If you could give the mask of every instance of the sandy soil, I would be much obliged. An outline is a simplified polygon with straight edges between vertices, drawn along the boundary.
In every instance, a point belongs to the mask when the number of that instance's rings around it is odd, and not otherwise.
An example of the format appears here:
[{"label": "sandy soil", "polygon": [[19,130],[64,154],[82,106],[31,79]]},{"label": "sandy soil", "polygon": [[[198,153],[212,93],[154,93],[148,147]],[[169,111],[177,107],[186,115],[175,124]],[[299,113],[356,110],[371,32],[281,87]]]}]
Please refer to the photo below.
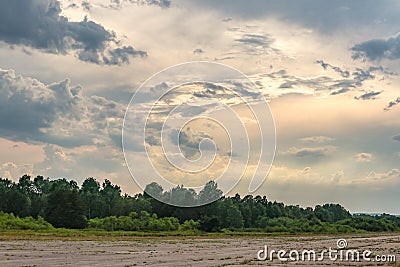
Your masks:
[{"label": "sandy soil", "polygon": [[[208,239],[198,238],[170,238],[166,239],[154,238],[147,238],[142,240],[122,241],[73,241],[51,240],[42,241],[28,240],[0,241],[0,266],[133,266],[278,266],[362,266],[400,266],[394,262],[378,263],[374,260],[376,255],[394,255],[400,262],[400,234],[394,235],[368,236],[324,236],[264,237],[212,238]],[[264,261],[257,260],[257,252],[267,245],[269,250],[297,250],[301,253],[305,249],[318,251],[317,257],[323,249],[337,249],[337,242],[338,238],[345,238],[348,246],[343,250],[354,249],[360,250],[360,254],[365,250],[372,251],[370,263],[362,260],[358,262],[344,261],[332,261],[326,253],[323,261],[315,261],[283,262],[278,260],[276,254],[273,261],[268,260]]]}]

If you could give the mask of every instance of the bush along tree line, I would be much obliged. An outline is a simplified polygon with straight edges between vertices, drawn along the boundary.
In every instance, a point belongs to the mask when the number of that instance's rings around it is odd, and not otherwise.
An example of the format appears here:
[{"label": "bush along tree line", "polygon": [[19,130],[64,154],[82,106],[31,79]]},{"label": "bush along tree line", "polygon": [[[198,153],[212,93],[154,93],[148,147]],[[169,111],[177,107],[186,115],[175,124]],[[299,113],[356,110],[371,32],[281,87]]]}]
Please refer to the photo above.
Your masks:
[{"label": "bush along tree line", "polygon": [[[0,229],[36,229],[71,228],[75,229],[90,228],[112,231],[116,230],[137,231],[174,231],[186,230],[210,232],[216,232],[225,230],[294,233],[328,233],[370,231],[380,232],[387,231],[400,231],[400,217],[384,214],[378,216],[364,215],[352,215],[339,204],[328,204],[305,208],[298,206],[269,201],[265,196],[256,196],[248,195],[242,198],[239,194],[229,197],[222,197],[222,192],[213,181],[208,182],[199,193],[180,185],[168,191],[164,191],[162,187],[156,183],[148,184],[143,193],[132,196],[125,194],[121,194],[121,188],[107,180],[100,184],[95,178],[87,178],[80,187],[74,180],[63,179],[51,180],[42,176],[38,176],[33,179],[27,175],[23,175],[17,183],[7,179],[0,178]],[[215,199],[216,195],[221,198],[209,204],[191,208],[172,206],[157,200],[149,195],[156,196],[159,200],[167,199],[173,203],[202,203],[208,199]]]}]

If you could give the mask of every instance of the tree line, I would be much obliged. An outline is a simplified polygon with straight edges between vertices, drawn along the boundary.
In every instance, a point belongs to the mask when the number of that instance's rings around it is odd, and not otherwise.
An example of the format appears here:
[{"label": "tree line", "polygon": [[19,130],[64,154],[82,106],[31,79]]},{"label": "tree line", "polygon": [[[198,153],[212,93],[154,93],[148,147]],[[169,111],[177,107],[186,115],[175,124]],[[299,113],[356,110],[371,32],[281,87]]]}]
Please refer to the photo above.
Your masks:
[{"label": "tree line", "polygon": [[[16,182],[0,177],[0,209],[4,222],[10,221],[14,215],[18,218],[28,217],[42,225],[44,220],[54,227],[74,228],[79,229],[88,227],[107,230],[154,231],[191,230],[210,232],[222,231],[223,229],[253,231],[280,232],[318,232],[323,233],[367,231],[400,231],[400,218],[392,215],[370,216],[364,215],[352,216],[345,208],[338,204],[327,204],[304,208],[297,205],[286,205],[282,203],[268,200],[266,196],[255,196],[249,195],[242,197],[238,194],[228,197],[223,197],[222,192],[214,181],[209,181],[199,193],[180,185],[167,191],[155,182],[146,186],[144,192],[132,196],[121,193],[121,188],[107,179],[102,183],[91,177],[85,179],[80,187],[74,180],[61,179],[51,180],[42,176],[37,176],[32,179],[29,175],[24,175]],[[209,204],[196,207],[180,207],[166,204],[158,199],[177,204],[181,203],[200,204],[216,198],[220,199]]]}]

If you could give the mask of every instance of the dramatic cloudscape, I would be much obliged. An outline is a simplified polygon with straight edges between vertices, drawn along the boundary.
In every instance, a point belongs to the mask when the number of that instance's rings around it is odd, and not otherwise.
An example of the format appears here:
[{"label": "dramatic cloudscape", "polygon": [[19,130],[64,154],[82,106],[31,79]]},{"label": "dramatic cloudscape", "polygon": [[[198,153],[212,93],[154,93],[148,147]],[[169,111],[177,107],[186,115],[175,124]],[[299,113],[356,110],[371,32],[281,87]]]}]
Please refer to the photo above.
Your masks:
[{"label": "dramatic cloudscape", "polygon": [[[210,61],[225,64],[245,73],[269,103],[276,125],[277,149],[269,176],[255,194],[266,195],[268,199],[304,206],[335,202],[354,212],[386,212],[399,214],[400,184],[400,2],[393,0],[318,1],[208,0],[23,0],[0,2],[0,177],[16,180],[23,174],[41,175],[53,178],[67,177],[82,182],[86,177],[106,178],[121,186],[123,191],[131,194],[141,191],[130,176],[122,149],[122,125],[127,105],[136,89],[151,76],[170,66],[190,61]],[[183,154],[195,159],[200,139],[211,138],[212,130],[206,131],[194,126],[182,130]],[[230,194],[246,194],[254,161],[244,177]],[[193,95],[200,98],[218,91],[220,98],[230,99],[215,88],[197,91]],[[172,85],[160,82],[149,93],[165,90]],[[155,148],[160,140],[147,138],[148,145],[153,147],[155,156],[161,153]],[[207,171],[207,178],[221,171],[222,166]],[[222,147],[221,163],[229,154],[229,149]],[[153,118],[153,133],[157,133],[159,118]],[[249,84],[242,83],[241,87],[250,97]],[[192,108],[188,111],[198,114],[205,111]],[[141,105],[148,104],[144,95]]]}]

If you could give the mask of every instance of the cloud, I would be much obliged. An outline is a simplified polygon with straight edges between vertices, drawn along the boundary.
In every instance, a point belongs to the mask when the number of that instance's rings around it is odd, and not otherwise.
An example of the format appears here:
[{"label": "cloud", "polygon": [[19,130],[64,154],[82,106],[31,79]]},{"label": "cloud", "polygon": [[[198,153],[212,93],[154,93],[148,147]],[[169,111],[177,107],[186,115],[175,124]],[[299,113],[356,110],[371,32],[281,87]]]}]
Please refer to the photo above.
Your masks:
[{"label": "cloud", "polygon": [[[184,154],[186,157],[191,159],[198,155],[199,151],[200,153],[200,144],[204,139],[208,139],[212,140],[214,138],[213,137],[203,132],[192,132],[189,128],[184,131],[179,132],[178,139],[178,144],[181,150]],[[202,149],[212,150],[215,148],[212,146],[207,146],[208,142],[204,142],[202,147],[201,148]],[[177,135],[173,134],[172,133],[171,138],[174,143],[174,137]]]},{"label": "cloud", "polygon": [[343,94],[351,90],[348,88],[343,88],[341,89],[340,89],[336,91],[332,91],[330,95],[338,95]]},{"label": "cloud", "polygon": [[320,147],[312,147],[298,148],[294,147],[289,149],[286,153],[287,154],[292,155],[298,157],[322,157],[327,156],[331,154],[336,151],[336,147],[332,146],[322,146]]},{"label": "cloud", "polygon": [[[317,60],[316,63],[320,65],[324,70],[331,69],[338,73],[343,79],[334,79],[330,77],[322,76],[314,78],[304,78],[288,75],[284,72],[281,78],[285,80],[279,87],[281,89],[292,89],[301,87],[306,88],[314,88],[315,90],[313,94],[325,95],[328,90],[329,95],[338,95],[346,93],[352,90],[364,92],[359,96],[355,96],[354,99],[359,100],[373,100],[384,91],[371,91],[367,92],[361,88],[366,80],[376,80],[376,76],[375,73],[379,73],[383,75],[392,76],[397,76],[398,74],[387,68],[380,66],[368,66],[364,68],[356,67],[354,71],[345,70],[341,68],[328,63],[323,60]],[[274,79],[278,78],[276,74],[273,73],[266,76]],[[304,90],[297,90],[296,93],[303,93],[307,91],[303,89]],[[261,84],[260,82],[256,82],[256,84]],[[383,80],[384,76],[380,79]],[[390,104],[394,105],[395,103]]]},{"label": "cloud", "polygon": [[327,34],[347,28],[351,25],[355,29],[375,26],[377,20],[384,18],[386,23],[397,24],[397,17],[399,9],[396,0],[382,1],[378,3],[372,0],[358,1],[351,1],[341,0],[329,2],[321,2],[317,0],[297,1],[283,0],[279,1],[269,0],[251,0],[247,1],[235,0],[194,0],[190,1],[180,0],[175,0],[182,5],[188,5],[193,8],[211,10],[220,12],[225,17],[232,17],[235,19],[248,20],[263,19],[272,17],[282,21],[287,21],[292,24],[299,24],[310,29],[316,30],[323,34]]},{"label": "cloud", "polygon": [[361,162],[369,162],[374,158],[372,154],[368,153],[359,153],[354,156],[354,157],[356,161]]},{"label": "cloud", "polygon": [[0,128],[2,132],[2,136],[10,140],[29,142],[43,142],[68,147],[95,144],[107,144],[111,143],[120,145],[121,141],[120,132],[125,107],[117,103],[98,96],[84,97],[81,86],[71,86],[68,79],[60,82],[47,85],[35,79],[16,75],[13,70],[0,70]]},{"label": "cloud", "polygon": [[361,86],[364,81],[367,80],[371,80],[375,79],[375,76],[372,74],[370,69],[365,70],[360,68],[356,68],[356,70],[351,74],[355,77],[354,78],[355,85],[360,86]]},{"label": "cloud", "polygon": [[369,91],[371,92],[367,92],[359,96],[355,96],[354,98],[358,100],[373,100],[377,98],[375,97],[379,95],[383,92],[381,91]]},{"label": "cloud", "polygon": [[322,60],[315,61],[325,69],[332,69],[342,77],[337,79],[330,76],[300,77],[288,74],[286,70],[281,70],[268,73],[262,73],[248,77],[253,80],[255,84],[263,90],[267,98],[272,99],[287,94],[299,94],[321,96],[338,95],[353,91],[360,91],[364,93],[360,96],[354,98],[363,100],[374,99],[380,94],[384,91],[375,92],[377,91],[366,92],[361,88],[366,80],[376,80],[376,76],[375,73],[381,73],[382,75],[397,76],[397,73],[393,72],[388,69],[381,66],[371,66],[364,68],[357,67],[351,71],[337,67]]},{"label": "cloud", "polygon": [[241,36],[242,37],[235,40],[235,41],[243,44],[252,46],[261,47],[269,47],[274,41],[272,38],[267,35],[254,34],[250,34],[246,33]]},{"label": "cloud", "polygon": [[283,58],[284,56],[280,49],[279,44],[274,37],[272,37],[271,31],[258,26],[236,25],[233,27],[222,28],[222,32],[223,42],[220,46],[219,53],[215,55],[215,61],[237,59],[242,59],[245,61],[250,61],[249,56],[255,56],[264,58],[267,54],[271,57]]},{"label": "cloud", "polygon": [[397,76],[397,73],[393,72],[387,68],[380,66],[370,66],[364,69],[359,67],[355,68],[355,70],[351,72],[347,70],[343,70],[342,68],[332,65],[322,60],[317,60],[316,63],[317,63],[326,70],[331,69],[338,73],[338,74],[344,78],[350,78],[345,80],[339,81],[334,87],[345,87],[338,91],[330,93],[333,95],[349,91],[350,87],[356,88],[362,86],[364,81],[369,80],[373,80],[377,77],[372,73],[377,72],[390,76]]},{"label": "cloud", "polygon": [[161,7],[162,8],[169,8],[171,5],[171,1],[169,0],[110,0],[110,6],[114,8],[120,8],[124,5],[129,4],[133,4],[145,6],[152,6],[152,5]]},{"label": "cloud", "polygon": [[395,135],[397,136],[393,136],[392,139],[396,141],[400,142],[400,135]]},{"label": "cloud", "polygon": [[384,59],[395,60],[400,58],[400,35],[399,33],[394,36],[390,37],[386,39],[375,39],[369,40],[355,45],[351,48],[352,54],[353,59],[367,59],[373,61],[378,61]]},{"label": "cloud", "polygon": [[247,33],[248,29],[236,28],[229,29],[237,36],[233,41],[237,44],[232,49],[239,48],[248,55],[254,55],[275,54],[279,54],[280,50],[273,46],[275,39],[270,36],[270,34],[262,32],[248,32]]},{"label": "cloud", "polygon": [[326,63],[322,60],[317,60],[316,63],[320,64],[325,70],[329,68],[340,74],[342,77],[347,78],[350,76],[350,72],[348,70],[344,70],[336,66],[334,66],[328,63]]},{"label": "cloud", "polygon": [[[333,180],[334,175],[342,171],[337,171],[333,174],[326,175],[326,176],[322,174],[318,168],[312,168],[309,166],[306,167],[292,168],[285,165],[271,165],[271,171],[268,177],[269,183],[273,184],[278,183],[284,186],[287,186],[291,184],[299,182],[303,184],[312,185],[332,185],[334,181]],[[330,173],[333,171],[329,171]]]},{"label": "cloud", "polygon": [[334,174],[332,176],[332,180],[333,182],[338,183],[342,180],[343,180],[344,176],[344,172],[343,170],[339,170]]},{"label": "cloud", "polygon": [[87,11],[91,11],[90,10],[92,6],[88,1],[82,1],[81,5],[83,9],[83,10]]},{"label": "cloud", "polygon": [[384,108],[385,111],[387,111],[391,109],[395,106],[400,103],[400,98],[399,96],[396,100],[392,101],[389,102],[387,106],[387,107]]},{"label": "cloud", "polygon": [[125,176],[125,173],[121,175],[121,170],[126,170],[123,167],[124,161],[123,156],[120,150],[111,146],[88,146],[70,149],[51,144],[46,144],[41,148],[44,154],[44,158],[42,161],[38,162],[33,165],[33,173],[51,177],[65,177],[77,180],[79,183],[86,177],[92,176],[90,177],[112,178],[116,179],[118,176]]},{"label": "cloud", "polygon": [[143,51],[136,51],[133,47],[129,46],[125,46],[115,49],[109,50],[100,55],[99,55],[97,51],[91,50],[83,50],[79,52],[78,57],[80,60],[97,64],[113,65],[117,65],[126,64],[130,62],[130,56],[137,56],[146,57],[147,53]]},{"label": "cloud", "polygon": [[299,141],[306,142],[319,143],[323,143],[333,141],[336,139],[326,136],[309,136],[311,137],[306,137],[298,139]]},{"label": "cloud", "polygon": [[385,173],[380,173],[372,172],[366,177],[365,181],[373,181],[381,183],[384,182],[393,182],[397,183],[399,182],[400,174],[400,169],[395,168]]},{"label": "cloud", "polygon": [[194,50],[193,53],[194,54],[200,54],[204,53],[204,50],[200,48],[198,48]]},{"label": "cloud", "polygon": [[0,1],[0,40],[12,45],[19,45],[31,47],[48,53],[61,54],[65,55],[71,52],[76,53],[79,59],[83,61],[99,64],[112,65],[118,65],[124,63],[129,63],[129,58],[133,56],[139,56],[143,57],[147,55],[144,51],[134,49],[132,46],[126,46],[120,47],[120,40],[117,39],[115,33],[106,29],[101,25],[85,18],[79,22],[72,22],[60,14],[62,13],[60,2],[55,0],[23,0],[19,1]]},{"label": "cloud", "polygon": [[257,86],[263,90],[266,98],[273,99],[286,94],[301,94],[305,95],[326,96],[344,93],[356,88],[354,80],[349,78],[335,79],[327,76],[307,77],[300,77],[288,74],[285,70],[280,70],[275,72],[259,74],[249,77]]},{"label": "cloud", "polygon": [[11,180],[17,181],[18,178],[25,174],[31,175],[33,171],[33,164],[18,164],[14,162],[10,161],[9,162],[5,162],[1,164],[0,165],[0,177],[3,178],[7,178]]}]

